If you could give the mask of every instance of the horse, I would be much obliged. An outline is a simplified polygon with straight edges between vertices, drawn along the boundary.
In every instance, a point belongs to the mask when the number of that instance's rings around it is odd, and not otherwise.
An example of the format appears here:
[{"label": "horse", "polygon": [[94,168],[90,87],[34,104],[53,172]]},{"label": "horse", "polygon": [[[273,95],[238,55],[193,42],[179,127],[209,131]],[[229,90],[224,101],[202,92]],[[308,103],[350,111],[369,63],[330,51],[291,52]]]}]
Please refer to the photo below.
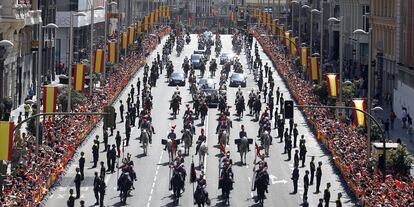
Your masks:
[{"label": "horse", "polygon": [[119,177],[117,182],[118,186],[118,190],[120,190],[120,199],[121,203],[122,203],[126,204],[126,200],[129,193],[133,184],[133,183],[130,177],[129,173],[125,173],[123,172],[120,177]]},{"label": "horse", "polygon": [[206,144],[204,143],[206,142],[204,142],[200,144],[199,151],[198,150],[199,156],[199,165],[201,168],[201,165],[204,169],[204,163],[205,155],[208,154],[208,148]]},{"label": "horse", "polygon": [[230,192],[233,188],[233,184],[232,173],[230,170],[223,170],[219,181],[220,183],[219,185],[222,191],[222,199],[224,199],[224,204],[226,205],[230,205],[229,199],[230,197]]},{"label": "horse", "polygon": [[140,140],[142,143],[142,147],[144,151],[144,155],[147,155],[148,154],[148,150],[149,138],[150,137],[149,134],[146,129],[144,129],[141,131]]},{"label": "horse", "polygon": [[261,144],[265,151],[265,154],[268,158],[269,154],[269,149],[271,141],[271,139],[272,139],[270,134],[266,131],[264,131],[261,136]]},{"label": "horse", "polygon": [[177,115],[179,110],[180,100],[179,96],[176,96],[172,99],[171,104],[171,108],[173,112],[174,119],[176,119],[176,115]]},{"label": "horse", "polygon": [[236,108],[237,114],[239,118],[239,121],[243,116],[243,112],[245,109],[244,100],[241,98],[239,98],[236,103]]},{"label": "horse", "polygon": [[248,143],[248,139],[245,137],[244,137],[240,139],[239,150],[241,161],[242,165],[246,165],[246,158],[248,150],[249,145]]},{"label": "horse", "polygon": [[187,155],[189,154],[189,150],[192,145],[193,138],[193,134],[192,133],[189,129],[186,129],[183,131],[182,140],[184,143],[184,154]]},{"label": "horse", "polygon": [[177,151],[177,145],[175,140],[168,139],[167,143],[167,147],[170,161],[173,161]]},{"label": "horse", "polygon": [[195,191],[193,197],[194,195],[194,199],[195,205],[196,203],[198,207],[204,207],[205,204],[207,204],[208,194],[203,187],[202,187],[198,185]]},{"label": "horse", "polygon": [[229,136],[227,132],[227,130],[221,130],[219,133],[218,139],[219,137],[219,143],[224,145],[228,145],[229,143]]},{"label": "horse", "polygon": [[170,184],[172,188],[174,197],[174,203],[177,204],[179,203],[179,199],[181,196],[181,190],[183,189],[184,185],[184,179],[182,175],[178,171],[174,170],[173,173],[172,178],[171,176]]},{"label": "horse", "polygon": [[255,187],[257,191],[257,193],[256,204],[258,201],[260,205],[263,206],[264,201],[266,198],[265,193],[268,187],[269,183],[269,176],[267,172],[265,171],[263,172],[262,172],[258,175],[257,176],[255,180]]}]

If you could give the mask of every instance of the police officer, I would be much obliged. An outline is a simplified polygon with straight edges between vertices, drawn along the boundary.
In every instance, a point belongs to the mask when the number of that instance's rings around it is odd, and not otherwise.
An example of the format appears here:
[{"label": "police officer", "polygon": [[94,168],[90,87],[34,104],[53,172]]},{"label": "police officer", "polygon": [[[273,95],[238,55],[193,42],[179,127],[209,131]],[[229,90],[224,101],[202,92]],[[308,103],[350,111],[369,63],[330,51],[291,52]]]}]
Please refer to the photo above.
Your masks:
[{"label": "police officer", "polygon": [[309,186],[309,172],[307,169],[305,172],[305,175],[303,179],[304,190],[303,197],[303,201],[305,204],[306,199],[307,201],[307,197]]},{"label": "police officer", "polygon": [[114,173],[115,171],[115,165],[116,153],[116,149],[114,144],[113,143],[112,148],[110,151],[110,157],[111,165],[110,170],[111,168],[111,173]]},{"label": "police officer", "polygon": [[98,172],[95,172],[95,175],[93,185],[93,189],[96,201],[97,202],[93,205],[99,205],[99,192],[100,178],[98,176]]},{"label": "police officer", "polygon": [[290,194],[295,194],[297,193],[298,185],[299,175],[299,171],[298,166],[295,166],[293,171],[292,174],[292,178],[291,178],[293,181],[294,191]]},{"label": "police officer", "polygon": [[276,94],[276,105],[279,105],[280,93],[279,87],[277,87]]},{"label": "police officer", "polygon": [[342,193],[338,193],[338,196],[336,202],[335,200],[336,206],[337,207],[342,207],[341,196],[342,198]]},{"label": "police officer", "polygon": [[67,201],[67,207],[74,207],[75,205],[75,197],[73,195],[74,191],[73,193],[73,189],[70,189],[69,192],[70,193],[69,197]]},{"label": "police officer", "polygon": [[300,156],[300,160],[302,161],[302,167],[305,167],[305,162],[307,150],[305,144],[301,144],[300,147],[300,154],[299,152]]},{"label": "police officer", "polygon": [[108,151],[107,150],[108,140],[108,133],[106,127],[103,131],[103,138],[104,148],[105,146],[104,152]]},{"label": "police officer", "polygon": [[121,143],[122,139],[119,131],[118,130],[115,138],[117,151],[117,156],[120,157],[120,151]]},{"label": "police officer", "polygon": [[329,183],[327,183],[326,189],[324,191],[324,195],[325,207],[329,207],[330,198],[331,196],[330,192],[330,188],[331,184]]},{"label": "police officer", "polygon": [[316,169],[315,164],[314,162],[315,158],[313,155],[310,162],[310,175],[311,173],[310,181],[310,185],[313,185],[315,171]]},{"label": "police officer", "polygon": [[295,150],[294,159],[294,166],[299,166],[299,150]]},{"label": "police officer", "polygon": [[81,180],[84,180],[84,167],[85,163],[84,152],[81,152],[81,157],[79,159],[79,165],[81,177]]},{"label": "police officer", "polygon": [[293,139],[294,137],[293,142],[293,148],[296,148],[297,146],[297,141],[298,133],[297,124],[294,124],[293,133]]},{"label": "police officer", "polygon": [[290,161],[291,160],[292,144],[292,140],[288,137],[289,138],[285,140],[285,150],[288,155],[288,157],[287,161]]},{"label": "police officer", "polygon": [[124,112],[124,106],[122,102],[122,100],[120,100],[120,104],[119,108],[121,121],[122,123],[124,120],[123,114]]},{"label": "police officer", "polygon": [[80,169],[78,168],[76,168],[76,173],[74,183],[75,183],[76,195],[76,199],[80,198],[80,189],[82,178],[81,180]]},{"label": "police officer", "polygon": [[105,178],[101,175],[100,179],[99,190],[100,203],[100,207],[103,207],[104,205],[104,198],[106,189],[106,185],[104,179]]},{"label": "police officer", "polygon": [[105,179],[106,169],[104,165],[104,162],[102,161],[100,162],[101,166],[100,171],[100,176],[103,176]]},{"label": "police officer", "polygon": [[319,193],[320,192],[319,188],[320,189],[321,180],[322,172],[321,165],[322,167],[322,163],[320,160],[318,163],[318,166],[316,170],[316,193]]},{"label": "police officer", "polygon": [[92,167],[93,168],[97,167],[97,163],[99,158],[99,148],[97,144],[95,142],[92,148],[93,159],[93,163],[94,163]]}]

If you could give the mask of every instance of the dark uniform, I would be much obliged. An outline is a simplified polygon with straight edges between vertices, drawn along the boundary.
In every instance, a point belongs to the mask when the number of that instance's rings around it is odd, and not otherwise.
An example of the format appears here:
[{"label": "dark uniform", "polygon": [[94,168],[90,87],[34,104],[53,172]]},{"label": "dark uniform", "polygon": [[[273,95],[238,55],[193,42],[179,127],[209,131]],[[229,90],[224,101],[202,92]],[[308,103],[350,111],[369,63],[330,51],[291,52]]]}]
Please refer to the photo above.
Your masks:
[{"label": "dark uniform", "polygon": [[73,195],[73,189],[70,189],[70,195],[67,201],[67,207],[74,207],[75,205],[75,197]]},{"label": "dark uniform", "polygon": [[298,186],[299,174],[299,170],[297,166],[295,166],[295,167],[292,174],[292,178],[293,182],[294,190],[292,194],[296,194],[297,192]]},{"label": "dark uniform", "polygon": [[121,122],[125,121],[124,120],[123,114],[124,110],[124,106],[122,102],[123,101],[120,101],[120,106],[119,107]]},{"label": "dark uniform", "polygon": [[106,145],[107,147],[108,143],[108,133],[106,129],[104,129],[103,132],[103,138],[104,148],[105,146],[104,152],[107,151]]},{"label": "dark uniform", "polygon": [[81,180],[84,180],[84,171],[85,159],[83,154],[85,153],[81,152],[81,158],[79,160],[79,165],[81,177]]},{"label": "dark uniform", "polygon": [[312,157],[310,164],[310,175],[311,173],[310,181],[310,185],[313,185],[315,171],[316,169],[314,161],[314,157]]},{"label": "dark uniform", "polygon": [[99,173],[95,172],[95,176],[93,184],[93,189],[96,201],[97,202],[93,205],[98,205],[99,203],[99,191],[100,177],[99,179],[98,174]]},{"label": "dark uniform", "polygon": [[75,177],[74,184],[75,182],[76,193],[76,197],[77,199],[80,198],[80,194],[81,180],[81,176],[79,170],[79,168],[76,169],[77,173]]},{"label": "dark uniform", "polygon": [[324,195],[325,207],[329,207],[330,197],[331,197],[329,188],[330,186],[328,182],[327,188],[324,190]]},{"label": "dark uniform", "polygon": [[319,193],[320,191],[319,187],[320,189],[321,180],[322,172],[321,168],[322,162],[317,163],[319,164],[319,165],[316,170],[316,192]]},{"label": "dark uniform", "polygon": [[104,205],[104,198],[106,189],[106,185],[103,177],[101,176],[100,180],[99,189],[100,203],[100,207],[103,207]]},{"label": "dark uniform", "polygon": [[297,147],[297,143],[298,131],[297,127],[295,124],[293,131],[293,139],[294,137],[293,142],[293,148],[296,148]]},{"label": "dark uniform", "polygon": [[99,158],[99,148],[97,144],[95,143],[92,148],[93,158],[93,163],[94,163],[92,167],[94,168],[97,167],[97,163]]},{"label": "dark uniform", "polygon": [[305,172],[305,175],[303,179],[304,184],[303,182],[304,188],[303,198],[304,202],[306,200],[305,197],[307,197],[309,186],[309,172],[307,169]]},{"label": "dark uniform", "polygon": [[112,145],[112,149],[110,151],[110,158],[111,166],[110,164],[111,173],[114,173],[115,171],[115,166],[116,152],[115,145]]}]

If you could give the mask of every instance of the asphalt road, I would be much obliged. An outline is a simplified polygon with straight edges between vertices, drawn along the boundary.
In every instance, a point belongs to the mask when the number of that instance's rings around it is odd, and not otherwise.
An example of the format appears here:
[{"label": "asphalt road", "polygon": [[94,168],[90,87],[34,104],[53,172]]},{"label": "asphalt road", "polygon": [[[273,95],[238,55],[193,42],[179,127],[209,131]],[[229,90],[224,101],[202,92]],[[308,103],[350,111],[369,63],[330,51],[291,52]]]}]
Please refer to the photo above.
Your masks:
[{"label": "asphalt road", "polygon": [[[181,137],[182,122],[181,118],[184,112],[185,104],[191,101],[188,84],[180,89],[183,100],[178,119],[172,121],[169,108],[169,101],[176,87],[168,87],[165,70],[152,92],[154,98],[152,114],[156,134],[153,137],[153,142],[149,149],[149,156],[143,156],[139,141],[134,139],[139,136],[140,130],[136,128],[132,129],[130,145],[125,148],[125,153],[132,153],[138,180],[135,184],[135,189],[127,201],[127,206],[174,206],[171,194],[168,188],[169,178],[168,156],[161,144],[161,139],[165,138],[170,129],[171,124],[177,124],[177,136]],[[331,183],[331,203],[333,207],[338,191],[343,194],[342,202],[344,206],[351,206],[355,205],[341,183],[339,175],[334,172],[332,158],[325,153],[319,145],[307,125],[301,112],[295,109],[294,113],[295,121],[298,125],[299,135],[305,135],[308,154],[305,168],[300,168],[299,192],[295,195],[289,194],[294,190],[291,178],[293,167],[293,161],[286,161],[288,155],[282,154],[284,145],[275,141],[271,147],[270,156],[267,160],[269,167],[268,171],[271,179],[265,206],[299,206],[302,202],[303,188],[302,183],[305,170],[309,168],[310,157],[315,156],[316,162],[323,161],[321,191],[324,191],[327,181]],[[236,117],[233,105],[237,88],[228,87],[228,102],[232,107],[232,113],[233,127],[230,134],[230,146],[227,148],[231,153],[234,164],[233,169],[235,176],[234,190],[230,193],[230,206],[255,206],[253,198],[257,193],[251,191],[252,179],[253,174],[254,146],[250,146],[251,150],[247,156],[247,165],[239,165],[240,158],[233,140],[238,137],[240,125],[244,124],[249,138],[255,138],[258,130],[258,123],[253,121],[253,117],[248,115],[240,120]],[[92,146],[95,135],[102,137],[102,123],[99,123],[75,154],[73,162],[69,165],[60,182],[43,201],[42,205],[50,207],[59,206],[65,206],[69,195],[69,189],[74,187],[73,181],[75,173],[75,169],[78,165],[79,154],[82,150],[86,153],[85,179],[82,184],[81,193],[81,199],[76,200],[76,206],[80,206],[79,201],[84,200],[87,206],[92,206],[95,202],[93,190],[93,174],[100,169],[91,169],[92,163]],[[196,140],[202,127],[206,129],[207,140],[209,151],[206,161],[205,173],[209,195],[213,206],[223,206],[219,196],[222,192],[218,188],[218,158],[220,153],[215,132],[217,124],[216,120],[218,113],[217,109],[210,108],[205,126],[199,126],[200,120],[196,120]],[[120,206],[119,193],[116,189],[117,173],[107,174],[105,180],[108,187],[105,198],[105,206]],[[181,65],[185,56],[190,57],[192,53],[197,47],[196,35],[192,35],[192,40],[189,45],[185,45],[184,50],[180,57],[176,56],[175,49],[171,57],[176,70],[181,70]],[[180,200],[179,206],[193,206],[193,201],[192,197],[193,187],[187,175],[186,190]],[[289,92],[279,76],[275,72],[275,90],[278,86],[286,101],[291,99]],[[316,206],[318,199],[323,197],[323,193],[314,194],[315,184],[310,187],[308,195],[310,206]],[[232,52],[231,36],[222,34],[223,52]],[[257,89],[252,75],[248,75],[247,87],[242,89],[247,102],[248,93],[252,88]],[[188,176],[190,173],[191,155],[195,154],[195,143],[190,151],[190,156],[184,160]],[[148,59],[150,63],[156,56],[157,51],[161,53],[162,45],[159,45]],[[124,123],[118,123],[116,130],[120,131],[123,138],[125,137],[124,128]],[[125,102],[130,88],[130,84],[119,97]],[[259,46],[260,54],[264,63],[271,62]],[[143,70],[140,70],[130,83],[135,86],[138,77],[142,77]],[[244,67],[247,65],[244,50],[239,57]],[[100,152],[100,159],[106,163],[106,153]],[[115,144],[114,135],[108,139],[110,144]],[[198,156],[194,156],[194,162],[197,167],[199,163]],[[114,105],[118,114],[119,100]],[[217,87],[219,77],[216,74]],[[277,132],[273,131],[271,135],[275,136]],[[164,37],[162,44],[166,41]]]}]

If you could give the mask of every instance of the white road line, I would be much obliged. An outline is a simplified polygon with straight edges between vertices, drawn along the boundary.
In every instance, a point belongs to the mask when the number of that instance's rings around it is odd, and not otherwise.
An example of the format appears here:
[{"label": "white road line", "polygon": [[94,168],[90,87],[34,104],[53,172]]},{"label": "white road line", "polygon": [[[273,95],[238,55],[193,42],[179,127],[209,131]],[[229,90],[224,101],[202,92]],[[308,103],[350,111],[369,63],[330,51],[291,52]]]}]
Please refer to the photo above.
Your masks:
[{"label": "white road line", "polygon": [[154,190],[157,178],[157,177],[159,170],[162,159],[164,152],[165,151],[162,151],[160,157],[160,158],[157,164],[157,167],[153,181],[151,190],[147,205],[147,207],[149,207],[151,202],[152,197]]},{"label": "white road line", "polygon": [[[206,120],[205,119],[205,124],[204,128],[206,133],[205,134],[206,138],[207,137],[206,141],[206,145],[208,148],[208,123],[209,111],[207,111]],[[207,173],[207,172],[206,168],[207,170],[207,156],[208,156],[207,154],[204,158],[203,168],[204,170],[205,178]]]},{"label": "white road line", "polygon": [[253,192],[250,192],[251,198],[253,198],[254,197]]},{"label": "white road line", "polygon": [[110,179],[112,174],[107,175],[105,176],[106,178],[105,179],[105,183],[108,183]]},{"label": "white road line", "polygon": [[248,176],[248,181],[251,182],[251,178],[249,177]]}]

